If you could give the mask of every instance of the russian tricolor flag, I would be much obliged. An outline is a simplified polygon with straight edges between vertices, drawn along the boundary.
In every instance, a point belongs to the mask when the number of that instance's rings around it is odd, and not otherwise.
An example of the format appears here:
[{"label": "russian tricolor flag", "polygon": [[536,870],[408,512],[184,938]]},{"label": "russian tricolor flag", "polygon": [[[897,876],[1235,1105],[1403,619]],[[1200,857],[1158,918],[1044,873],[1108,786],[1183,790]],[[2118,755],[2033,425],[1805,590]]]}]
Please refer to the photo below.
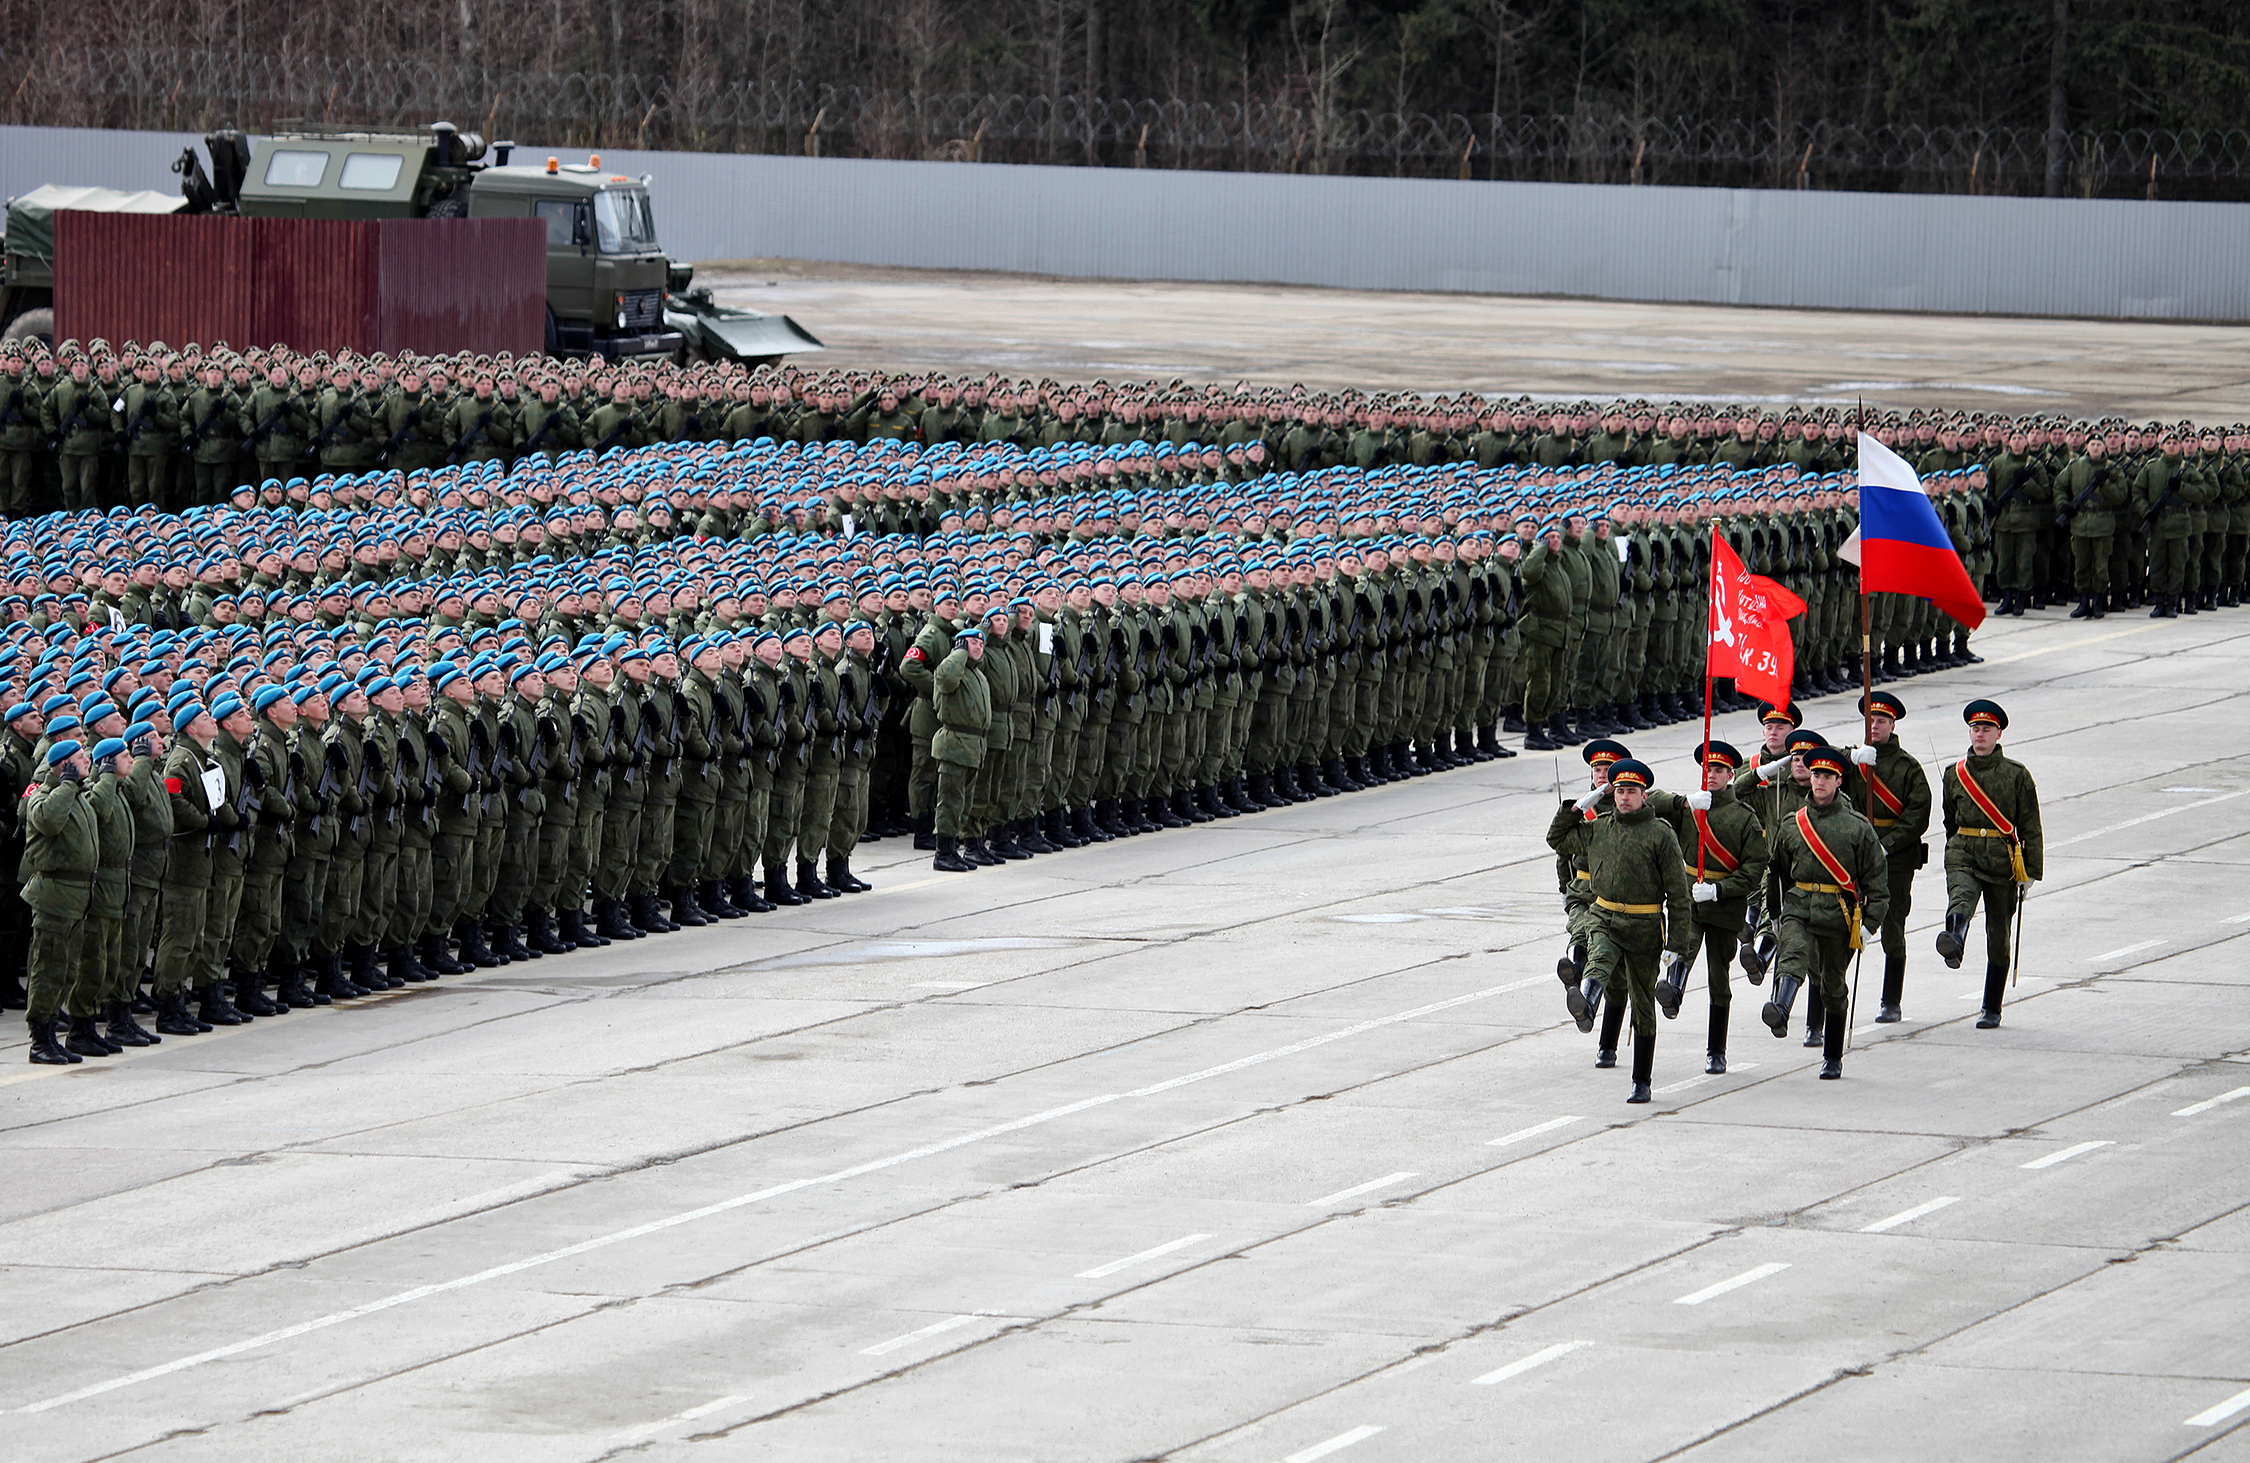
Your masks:
[{"label": "russian tricolor flag", "polygon": [[1866,432],[1858,433],[1860,526],[1854,537],[1860,569],[1863,592],[1890,592],[1923,597],[1968,629],[1976,629],[1986,617],[1984,603],[1916,473],[1909,464]]}]

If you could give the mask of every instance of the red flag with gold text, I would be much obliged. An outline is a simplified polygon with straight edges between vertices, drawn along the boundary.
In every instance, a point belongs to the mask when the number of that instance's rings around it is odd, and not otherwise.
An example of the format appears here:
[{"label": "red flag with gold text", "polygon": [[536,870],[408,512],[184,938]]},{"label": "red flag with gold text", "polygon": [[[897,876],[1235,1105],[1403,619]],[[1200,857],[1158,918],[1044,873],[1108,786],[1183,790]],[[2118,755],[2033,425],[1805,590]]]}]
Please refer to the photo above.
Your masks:
[{"label": "red flag with gold text", "polygon": [[1789,703],[1794,672],[1794,649],[1788,621],[1804,612],[1806,604],[1781,584],[1751,573],[1714,526],[1712,547],[1707,677],[1732,677],[1739,691],[1779,706]]}]

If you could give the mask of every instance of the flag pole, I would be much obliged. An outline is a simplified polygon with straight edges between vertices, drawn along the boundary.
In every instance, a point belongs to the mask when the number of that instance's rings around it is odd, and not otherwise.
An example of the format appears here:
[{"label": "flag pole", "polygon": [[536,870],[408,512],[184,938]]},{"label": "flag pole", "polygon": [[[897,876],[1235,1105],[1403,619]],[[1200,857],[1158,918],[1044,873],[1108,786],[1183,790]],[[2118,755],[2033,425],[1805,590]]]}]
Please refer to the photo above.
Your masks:
[{"label": "flag pole", "polygon": [[[1711,737],[1713,680],[1711,666],[1711,637],[1708,628],[1704,637],[1705,661],[1705,674],[1703,678],[1703,748],[1707,750]],[[1710,557],[1710,581],[1707,585],[1707,607],[1715,602],[1719,564],[1716,548],[1718,539],[1718,525],[1715,517],[1712,524],[1713,545]],[[1703,791],[1707,766],[1706,753],[1699,751],[1695,771],[1696,791]],[[1703,841],[1699,836],[1696,868],[1697,882],[1706,882]]]}]

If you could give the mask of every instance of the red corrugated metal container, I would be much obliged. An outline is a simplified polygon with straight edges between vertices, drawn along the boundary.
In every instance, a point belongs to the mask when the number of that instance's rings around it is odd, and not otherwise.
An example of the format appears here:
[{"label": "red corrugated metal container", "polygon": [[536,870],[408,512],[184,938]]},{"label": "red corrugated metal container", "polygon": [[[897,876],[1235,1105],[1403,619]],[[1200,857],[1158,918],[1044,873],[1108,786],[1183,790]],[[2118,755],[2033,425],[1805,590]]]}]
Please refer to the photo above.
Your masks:
[{"label": "red corrugated metal container", "polygon": [[[546,315],[547,235],[544,222],[534,219],[477,219],[449,221],[391,220],[373,224],[378,242],[374,300],[383,348],[432,354],[466,348],[535,353],[544,348]],[[481,342],[470,348],[455,343],[472,337]]]},{"label": "red corrugated metal container", "polygon": [[65,212],[56,215],[55,307],[58,338],[161,341],[171,344],[286,345],[300,350],[537,352],[545,342],[546,226],[531,219],[345,221]]}]

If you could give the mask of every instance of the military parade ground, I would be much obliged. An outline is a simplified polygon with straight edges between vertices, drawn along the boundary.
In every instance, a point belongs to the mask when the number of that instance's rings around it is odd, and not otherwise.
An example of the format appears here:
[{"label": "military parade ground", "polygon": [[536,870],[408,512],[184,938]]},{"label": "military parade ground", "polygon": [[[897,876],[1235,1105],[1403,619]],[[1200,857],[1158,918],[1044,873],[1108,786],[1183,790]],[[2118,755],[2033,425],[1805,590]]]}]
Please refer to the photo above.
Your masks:
[{"label": "military parade ground", "polygon": [[[1548,815],[1587,782],[1579,750],[1494,760],[1221,822],[1077,849],[975,877],[938,873],[900,837],[862,847],[870,893],[399,989],[66,1067],[27,1067],[4,1047],[6,1329],[0,1355],[11,1459],[162,1457],[1143,1459],[1835,1457],[2226,1458],[2250,1421],[2241,1158],[2250,1105],[2246,763],[2231,743],[2246,689],[2240,617],[2066,619],[2060,608],[1986,624],[1978,664],[1905,679],[1897,738],[1932,775],[1967,749],[1962,707],[1984,697],[2007,706],[2006,752],[2037,771],[2046,843],[2004,1025],[1980,1031],[1981,961],[1950,971],[1930,948],[1944,914],[1942,869],[1920,871],[1899,1023],[1873,1021],[1875,976],[1857,973],[1846,1082],[1816,1081],[1822,1053],[1768,1035],[1739,1001],[1730,1070],[1704,1074],[1699,970],[1678,1021],[1658,1021],[1652,1103],[1633,1107],[1564,1011],[1553,968],[1563,933]],[[1699,722],[1626,734],[1660,786],[1693,787]],[[1804,724],[1851,744],[1862,720],[1844,695],[1808,702]],[[1733,712],[1714,735],[1754,749],[1757,717]]]}]

